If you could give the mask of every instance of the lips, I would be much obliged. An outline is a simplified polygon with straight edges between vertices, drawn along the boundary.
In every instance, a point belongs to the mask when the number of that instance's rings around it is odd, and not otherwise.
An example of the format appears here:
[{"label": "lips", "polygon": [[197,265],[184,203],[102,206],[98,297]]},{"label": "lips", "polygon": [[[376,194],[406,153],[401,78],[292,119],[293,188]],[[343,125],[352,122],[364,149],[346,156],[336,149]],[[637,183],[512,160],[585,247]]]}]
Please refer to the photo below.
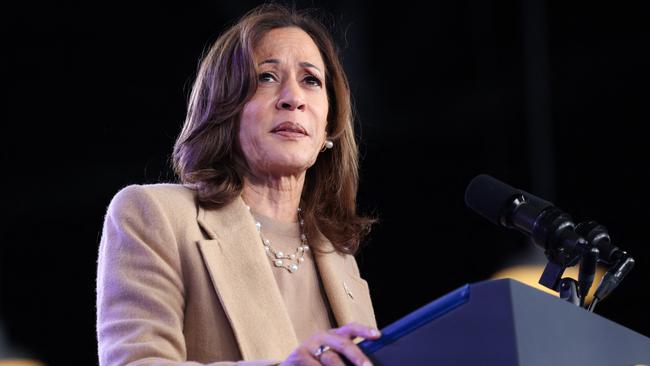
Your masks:
[{"label": "lips", "polygon": [[292,134],[296,134],[308,136],[307,131],[300,125],[293,122],[287,121],[279,124],[273,128],[270,132],[273,133]]}]

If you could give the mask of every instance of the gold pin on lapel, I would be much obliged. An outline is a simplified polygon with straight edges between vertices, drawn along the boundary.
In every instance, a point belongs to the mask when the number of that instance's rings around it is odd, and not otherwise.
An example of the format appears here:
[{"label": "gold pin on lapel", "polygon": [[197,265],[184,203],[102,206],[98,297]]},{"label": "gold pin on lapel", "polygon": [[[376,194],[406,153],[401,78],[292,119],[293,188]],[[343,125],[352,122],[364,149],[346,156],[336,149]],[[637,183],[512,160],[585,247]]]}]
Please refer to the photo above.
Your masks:
[{"label": "gold pin on lapel", "polygon": [[354,297],[352,293],[348,287],[346,283],[347,282],[343,282],[343,286],[346,292],[351,299],[354,299]]}]

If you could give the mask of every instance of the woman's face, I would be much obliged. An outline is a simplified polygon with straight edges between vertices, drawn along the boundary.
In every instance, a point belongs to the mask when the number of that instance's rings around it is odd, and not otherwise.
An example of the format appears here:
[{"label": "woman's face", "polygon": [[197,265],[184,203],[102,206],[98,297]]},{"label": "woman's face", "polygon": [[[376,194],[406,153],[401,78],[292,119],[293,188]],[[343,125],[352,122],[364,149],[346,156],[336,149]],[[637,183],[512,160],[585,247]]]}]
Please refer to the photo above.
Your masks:
[{"label": "woman's face", "polygon": [[328,108],[327,92],[325,86],[324,64],[318,48],[308,34],[297,27],[273,29],[265,34],[254,50],[254,61],[257,69],[258,87],[253,97],[243,108],[239,130],[239,142],[246,160],[255,175],[261,176],[276,175],[295,175],[306,171],[315,161],[324,143]]}]

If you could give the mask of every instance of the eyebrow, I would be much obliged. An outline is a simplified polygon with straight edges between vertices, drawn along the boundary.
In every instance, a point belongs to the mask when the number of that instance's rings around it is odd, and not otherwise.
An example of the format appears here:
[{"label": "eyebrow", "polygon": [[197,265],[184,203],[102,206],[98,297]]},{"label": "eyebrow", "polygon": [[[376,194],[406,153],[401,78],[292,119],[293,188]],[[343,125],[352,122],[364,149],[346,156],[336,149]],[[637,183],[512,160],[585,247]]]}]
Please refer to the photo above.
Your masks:
[{"label": "eyebrow", "polygon": [[[322,70],[313,64],[309,62],[304,61],[299,63],[300,67],[314,68],[320,72],[322,73]],[[278,64],[281,62],[277,59],[268,59],[259,63],[258,66],[260,66],[264,64]]]}]

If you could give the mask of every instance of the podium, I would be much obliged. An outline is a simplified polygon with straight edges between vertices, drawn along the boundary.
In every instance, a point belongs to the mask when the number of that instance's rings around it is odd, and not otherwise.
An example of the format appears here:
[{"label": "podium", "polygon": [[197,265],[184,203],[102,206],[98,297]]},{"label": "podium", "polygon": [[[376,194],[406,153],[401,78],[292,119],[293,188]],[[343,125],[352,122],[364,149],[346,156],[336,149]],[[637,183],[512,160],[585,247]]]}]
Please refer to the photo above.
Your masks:
[{"label": "podium", "polygon": [[487,365],[512,366],[516,365],[535,366],[587,365],[596,366],[627,365],[631,366],[650,365],[650,339],[638,333],[591,312],[514,280],[504,279],[468,284],[422,307],[382,329],[382,337],[376,341],[366,340],[358,344],[376,366],[435,365]]}]

